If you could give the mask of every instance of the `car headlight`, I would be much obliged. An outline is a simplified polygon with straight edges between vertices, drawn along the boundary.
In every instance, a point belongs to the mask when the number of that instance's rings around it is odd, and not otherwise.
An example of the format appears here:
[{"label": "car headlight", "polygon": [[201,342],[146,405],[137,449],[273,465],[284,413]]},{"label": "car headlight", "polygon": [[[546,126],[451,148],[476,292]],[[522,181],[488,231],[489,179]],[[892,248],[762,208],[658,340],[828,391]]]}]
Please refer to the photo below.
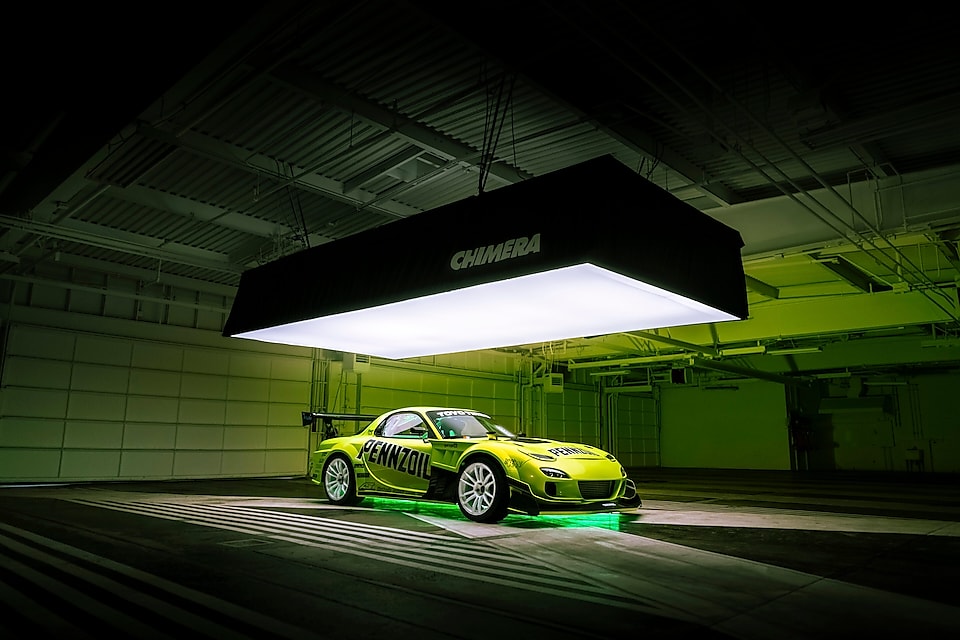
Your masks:
[{"label": "car headlight", "polygon": [[524,454],[538,460],[545,461],[555,461],[556,457],[544,454],[535,453],[533,452],[523,451]]},{"label": "car headlight", "polygon": [[545,475],[552,478],[565,478],[569,479],[570,477],[567,473],[561,470],[555,468],[547,467],[540,467],[541,472]]}]

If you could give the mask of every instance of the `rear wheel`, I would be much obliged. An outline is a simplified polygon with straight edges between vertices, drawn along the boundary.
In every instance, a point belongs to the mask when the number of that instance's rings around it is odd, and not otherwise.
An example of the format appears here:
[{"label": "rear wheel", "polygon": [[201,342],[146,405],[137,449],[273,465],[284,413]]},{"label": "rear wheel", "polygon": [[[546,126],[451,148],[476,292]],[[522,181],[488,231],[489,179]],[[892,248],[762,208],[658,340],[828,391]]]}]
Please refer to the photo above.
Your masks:
[{"label": "rear wheel", "polygon": [[332,504],[345,506],[358,504],[362,499],[357,496],[356,489],[356,479],[350,462],[344,455],[334,454],[325,462],[321,476],[324,489],[328,499]]},{"label": "rear wheel", "polygon": [[483,523],[497,523],[507,515],[508,508],[509,490],[505,474],[500,466],[484,458],[470,462],[460,470],[457,480],[457,503],[462,513],[471,520]]}]

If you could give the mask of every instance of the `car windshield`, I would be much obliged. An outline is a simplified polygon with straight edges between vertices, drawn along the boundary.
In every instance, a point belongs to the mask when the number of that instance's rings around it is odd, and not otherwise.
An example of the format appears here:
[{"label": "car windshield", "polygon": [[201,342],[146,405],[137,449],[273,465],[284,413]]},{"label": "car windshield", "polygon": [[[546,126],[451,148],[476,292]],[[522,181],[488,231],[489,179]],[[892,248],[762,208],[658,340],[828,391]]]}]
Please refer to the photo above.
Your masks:
[{"label": "car windshield", "polygon": [[427,415],[436,426],[441,435],[444,439],[461,438],[482,438],[492,436],[511,438],[517,437],[511,431],[498,424],[489,416],[483,413],[466,410],[452,409],[444,410],[428,411]]}]

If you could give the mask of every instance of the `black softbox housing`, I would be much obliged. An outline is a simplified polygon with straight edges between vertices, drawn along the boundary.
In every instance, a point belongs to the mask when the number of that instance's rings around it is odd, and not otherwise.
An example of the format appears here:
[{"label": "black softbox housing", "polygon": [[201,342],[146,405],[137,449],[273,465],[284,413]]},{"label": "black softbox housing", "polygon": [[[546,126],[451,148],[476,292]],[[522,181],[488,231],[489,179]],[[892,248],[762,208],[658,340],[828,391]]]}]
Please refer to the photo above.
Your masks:
[{"label": "black softbox housing", "polygon": [[[588,262],[698,301],[742,319],[747,316],[746,288],[740,252],[743,242],[739,232],[684,203],[608,155],[584,163],[478,195],[278,259],[243,273],[230,314],[222,332],[226,336],[374,306]],[[455,269],[456,254],[491,247],[513,239],[530,239],[539,238],[539,251]]]}]

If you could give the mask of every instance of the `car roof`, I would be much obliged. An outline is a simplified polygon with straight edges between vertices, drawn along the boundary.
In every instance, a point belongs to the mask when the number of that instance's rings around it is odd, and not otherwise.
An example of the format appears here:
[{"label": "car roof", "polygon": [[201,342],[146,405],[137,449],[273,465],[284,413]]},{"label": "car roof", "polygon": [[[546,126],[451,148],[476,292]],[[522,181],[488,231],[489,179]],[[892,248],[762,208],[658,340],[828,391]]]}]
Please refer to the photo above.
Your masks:
[{"label": "car roof", "polygon": [[465,407],[445,406],[434,406],[410,406],[393,409],[383,412],[386,413],[391,413],[397,411],[416,411],[420,412],[435,411],[461,411],[482,413],[486,414],[486,412],[475,409]]}]

